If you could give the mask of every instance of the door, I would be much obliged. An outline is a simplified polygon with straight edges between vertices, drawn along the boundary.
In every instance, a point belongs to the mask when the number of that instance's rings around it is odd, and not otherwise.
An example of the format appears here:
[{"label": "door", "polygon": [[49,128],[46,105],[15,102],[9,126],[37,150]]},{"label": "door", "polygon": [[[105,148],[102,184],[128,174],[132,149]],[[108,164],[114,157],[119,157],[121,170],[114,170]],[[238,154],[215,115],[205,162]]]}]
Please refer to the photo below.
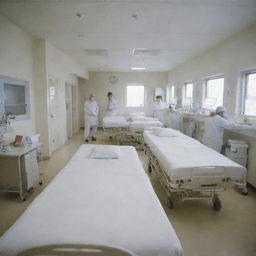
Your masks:
[{"label": "door", "polygon": [[59,129],[57,115],[59,106],[58,103],[59,84],[59,80],[55,78],[49,76],[48,81],[48,88],[49,108],[49,138],[50,144],[49,142],[50,150],[50,154],[56,150],[58,146],[59,136]]},{"label": "door", "polygon": [[72,86],[72,128],[73,134],[78,133],[78,108],[77,99],[78,87],[76,86]]},{"label": "door", "polygon": [[65,90],[66,108],[66,121],[67,137],[70,138],[71,138],[73,134],[72,127],[72,89],[71,91],[72,85],[68,83],[65,83]]}]

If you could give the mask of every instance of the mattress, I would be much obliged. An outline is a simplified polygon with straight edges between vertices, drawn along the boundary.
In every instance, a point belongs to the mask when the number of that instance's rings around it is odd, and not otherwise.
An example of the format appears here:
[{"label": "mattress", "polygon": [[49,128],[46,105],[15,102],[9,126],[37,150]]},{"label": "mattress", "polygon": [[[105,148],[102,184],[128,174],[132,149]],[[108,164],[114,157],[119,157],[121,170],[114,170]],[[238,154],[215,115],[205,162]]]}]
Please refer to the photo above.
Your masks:
[{"label": "mattress", "polygon": [[128,114],[128,118],[139,117],[141,117],[147,115],[143,112],[137,111],[133,112],[131,112]]},{"label": "mattress", "polygon": [[180,242],[165,213],[140,162],[136,151],[133,147],[125,146],[120,147],[120,159],[89,159],[88,156],[95,145],[82,145],[65,167],[33,202],[14,224],[0,239],[0,255],[14,255],[18,252],[27,248],[49,244],[91,244],[124,248],[131,251],[139,256],[182,256],[183,252]]},{"label": "mattress", "polygon": [[135,121],[130,123],[130,130],[133,131],[143,131],[150,128],[155,127],[163,127],[163,123],[160,123],[162,122],[155,120],[151,120],[153,121]]},{"label": "mattress", "polygon": [[152,121],[158,121],[158,119],[153,117],[150,117],[146,116],[148,117],[144,116],[133,116],[135,117],[131,117],[131,121],[139,121],[143,122]]},{"label": "mattress", "polygon": [[[157,136],[151,131],[144,131],[144,142],[148,145],[163,169],[168,174],[172,181],[183,179],[190,179],[192,175],[201,172],[220,173],[220,170],[224,172],[224,177],[230,178],[234,181],[240,181],[244,179],[246,175],[246,169],[224,156],[193,139],[177,131],[177,137],[161,137]],[[203,168],[205,167],[213,167],[211,168]]]},{"label": "mattress", "polygon": [[129,122],[124,118],[126,117],[120,116],[107,116],[103,118],[103,127],[106,128],[128,128],[129,126]]}]

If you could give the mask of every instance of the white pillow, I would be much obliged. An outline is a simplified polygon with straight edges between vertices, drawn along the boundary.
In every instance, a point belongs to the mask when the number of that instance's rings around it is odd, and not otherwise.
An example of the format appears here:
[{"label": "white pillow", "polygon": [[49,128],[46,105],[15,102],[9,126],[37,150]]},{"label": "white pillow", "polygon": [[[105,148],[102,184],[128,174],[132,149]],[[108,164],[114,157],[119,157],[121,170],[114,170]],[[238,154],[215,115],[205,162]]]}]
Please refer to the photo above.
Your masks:
[{"label": "white pillow", "polygon": [[174,130],[169,128],[157,128],[159,129],[155,129],[153,130],[154,134],[160,137],[177,137],[178,135],[177,131]]},{"label": "white pillow", "polygon": [[94,159],[118,159],[120,156],[120,148],[117,146],[98,146],[94,148],[93,148],[89,157],[89,158]]}]

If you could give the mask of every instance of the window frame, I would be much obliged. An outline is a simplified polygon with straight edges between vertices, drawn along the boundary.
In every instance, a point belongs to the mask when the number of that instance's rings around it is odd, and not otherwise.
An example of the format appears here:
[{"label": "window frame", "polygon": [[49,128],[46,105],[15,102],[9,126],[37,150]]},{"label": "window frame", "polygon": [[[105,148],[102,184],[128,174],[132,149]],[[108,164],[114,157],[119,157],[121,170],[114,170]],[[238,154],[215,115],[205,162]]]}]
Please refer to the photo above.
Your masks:
[{"label": "window frame", "polygon": [[[191,105],[193,103],[194,93],[194,82],[190,80],[189,81],[185,81],[184,84],[184,92],[183,103],[185,99],[191,99]],[[192,96],[190,97],[186,97],[187,87],[188,84],[192,84]]]},{"label": "window frame", "polygon": [[25,98],[26,110],[26,114],[19,115],[15,115],[15,119],[13,119],[13,121],[17,121],[22,120],[31,119],[31,111],[29,91],[29,81],[21,79],[4,76],[1,76],[0,74],[0,113],[4,113],[5,115],[5,111],[4,98],[5,98],[4,91],[4,84],[11,84],[15,85],[22,86],[25,88]]},{"label": "window frame", "polygon": [[247,88],[248,76],[251,74],[256,74],[256,68],[255,68],[243,71],[242,72],[242,85],[241,102],[241,112],[240,110],[241,115],[242,115],[249,118],[256,119],[256,115],[246,115],[245,112],[245,102],[247,94]]},{"label": "window frame", "polygon": [[[169,83],[166,88],[166,97],[167,95],[166,100],[166,102],[169,104],[173,104],[176,98],[175,96],[176,88],[175,84],[173,83]],[[174,95],[172,95],[172,86],[174,89]],[[167,98],[168,96],[168,100]]]},{"label": "window frame", "polygon": [[[126,86],[126,93],[125,98],[126,104],[126,108],[137,108],[141,109],[145,107],[145,85],[142,83],[127,83]],[[130,86],[143,86],[144,91],[142,92],[144,93],[143,98],[143,102],[142,106],[128,106],[128,87]]]},{"label": "window frame", "polygon": [[208,81],[212,80],[221,79],[221,78],[224,79],[223,88],[223,101],[222,106],[224,106],[224,101],[225,85],[225,78],[224,74],[218,74],[220,75],[215,75],[206,77],[204,80],[204,94],[203,92],[204,97],[203,101],[203,105],[205,105],[205,101],[208,97],[207,96],[208,87],[207,85]]}]

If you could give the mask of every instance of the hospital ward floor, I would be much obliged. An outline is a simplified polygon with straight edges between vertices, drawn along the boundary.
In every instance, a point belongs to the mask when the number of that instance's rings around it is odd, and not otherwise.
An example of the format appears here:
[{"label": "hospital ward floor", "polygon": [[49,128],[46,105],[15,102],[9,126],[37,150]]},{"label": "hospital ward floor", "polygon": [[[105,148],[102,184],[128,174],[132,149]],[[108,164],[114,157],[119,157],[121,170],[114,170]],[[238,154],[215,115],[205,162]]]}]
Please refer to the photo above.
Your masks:
[{"label": "hospital ward floor", "polygon": [[[222,202],[222,209],[218,212],[211,209],[212,205],[210,200],[191,201],[186,201],[182,204],[176,204],[174,209],[168,209],[166,206],[166,196],[154,173],[152,173],[150,179],[157,195],[184,248],[185,256],[256,256],[256,192],[249,189],[249,196],[242,196],[236,189],[231,188],[219,195]],[[82,132],[73,137],[63,146],[54,153],[50,160],[46,160],[39,163],[40,170],[44,185],[34,188],[25,202],[19,202],[17,194],[9,193],[0,193],[0,236],[9,228],[28,206],[43,190],[56,174],[62,169],[78,148],[83,143]],[[102,131],[99,130],[97,144],[114,144],[109,139],[103,138]],[[143,164],[145,170],[147,170],[147,159],[143,151],[139,151],[139,156]]]}]

